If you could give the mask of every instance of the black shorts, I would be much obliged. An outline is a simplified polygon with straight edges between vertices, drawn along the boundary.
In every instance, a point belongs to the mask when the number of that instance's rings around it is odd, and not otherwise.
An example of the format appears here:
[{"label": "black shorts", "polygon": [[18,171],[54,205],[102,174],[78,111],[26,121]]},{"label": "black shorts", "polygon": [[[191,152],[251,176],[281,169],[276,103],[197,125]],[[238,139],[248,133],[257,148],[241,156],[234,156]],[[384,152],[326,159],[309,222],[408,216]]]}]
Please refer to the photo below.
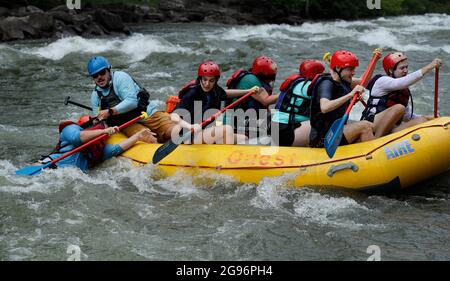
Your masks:
[{"label": "black shorts", "polygon": [[[319,148],[324,148],[324,138],[318,136],[317,131],[312,128],[311,127],[310,140],[310,147]],[[349,143],[344,134],[343,133],[341,141],[339,145],[339,146],[348,145]]]},{"label": "black shorts", "polygon": [[292,146],[293,143],[295,139],[295,135],[294,131],[301,126],[301,123],[293,125],[278,123],[279,127],[279,130],[278,139],[275,138],[275,134],[272,133],[272,139],[276,145],[281,146]]}]

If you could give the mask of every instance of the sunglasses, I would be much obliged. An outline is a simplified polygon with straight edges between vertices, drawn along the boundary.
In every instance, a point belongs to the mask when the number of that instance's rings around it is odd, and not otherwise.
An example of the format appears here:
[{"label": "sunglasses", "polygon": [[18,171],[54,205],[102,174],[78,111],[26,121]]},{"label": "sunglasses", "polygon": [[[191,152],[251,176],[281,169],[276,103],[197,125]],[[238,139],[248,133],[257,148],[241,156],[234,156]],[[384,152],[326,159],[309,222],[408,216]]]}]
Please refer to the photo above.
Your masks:
[{"label": "sunglasses", "polygon": [[104,69],[100,71],[90,76],[95,79],[99,76],[102,76],[106,74],[107,70],[108,69]]}]

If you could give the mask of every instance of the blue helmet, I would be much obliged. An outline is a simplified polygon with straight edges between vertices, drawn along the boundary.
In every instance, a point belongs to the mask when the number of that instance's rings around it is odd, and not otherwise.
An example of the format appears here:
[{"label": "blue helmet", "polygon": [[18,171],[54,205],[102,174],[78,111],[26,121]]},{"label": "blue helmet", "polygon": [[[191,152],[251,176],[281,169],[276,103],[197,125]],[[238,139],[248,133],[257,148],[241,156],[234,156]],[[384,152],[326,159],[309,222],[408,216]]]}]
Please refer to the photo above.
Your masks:
[{"label": "blue helmet", "polygon": [[101,56],[95,56],[90,59],[87,65],[87,69],[90,76],[91,76],[99,72],[104,69],[108,68],[108,70],[111,66],[106,58],[105,58]]}]

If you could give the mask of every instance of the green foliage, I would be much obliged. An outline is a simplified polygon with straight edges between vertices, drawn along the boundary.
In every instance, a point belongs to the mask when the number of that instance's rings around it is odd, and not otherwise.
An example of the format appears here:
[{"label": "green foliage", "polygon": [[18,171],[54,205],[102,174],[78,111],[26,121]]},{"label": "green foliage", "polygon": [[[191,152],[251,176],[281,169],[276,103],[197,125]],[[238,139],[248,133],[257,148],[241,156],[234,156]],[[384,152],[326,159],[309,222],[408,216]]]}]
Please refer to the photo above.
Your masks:
[{"label": "green foliage", "polygon": [[[309,17],[316,19],[331,19],[336,18],[349,19],[353,19],[369,17],[388,16],[394,16],[408,14],[441,13],[450,13],[450,1],[446,0],[381,0],[381,10],[374,9],[372,10],[368,9],[366,0],[309,0]],[[276,0],[277,4],[300,10],[300,16],[307,17],[306,12],[306,0]]]}]

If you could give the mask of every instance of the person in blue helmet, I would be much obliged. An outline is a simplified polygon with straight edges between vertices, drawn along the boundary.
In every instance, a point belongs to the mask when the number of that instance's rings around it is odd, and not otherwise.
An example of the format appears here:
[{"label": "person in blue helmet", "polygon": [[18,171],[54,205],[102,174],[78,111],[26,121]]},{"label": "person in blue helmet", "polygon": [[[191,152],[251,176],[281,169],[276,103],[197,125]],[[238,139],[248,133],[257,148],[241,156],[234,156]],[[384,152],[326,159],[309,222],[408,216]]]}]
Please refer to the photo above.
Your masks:
[{"label": "person in blue helmet", "polygon": [[[39,160],[40,164],[46,164],[68,152],[93,139],[104,134],[111,135],[119,131],[119,127],[109,127],[102,122],[94,124],[96,119],[89,116],[82,116],[77,122],[69,121],[62,121],[59,125],[59,141],[54,150],[48,155],[44,156]],[[150,129],[143,129],[135,134],[117,144],[107,144],[105,139],[95,142],[81,151],[67,157],[55,163],[55,167],[77,167],[85,172],[104,161],[120,154],[134,145],[138,141],[146,141],[151,133]]]},{"label": "person in blue helmet", "polygon": [[99,56],[95,56],[90,59],[87,65],[88,72],[95,83],[95,87],[91,95],[91,103],[94,115],[100,120],[105,120],[109,126],[118,126],[140,115],[142,111],[148,112],[148,118],[133,124],[123,129],[122,133],[129,137],[145,128],[149,128],[152,133],[146,135],[146,142],[151,143],[164,143],[171,139],[173,135],[177,135],[182,128],[192,129],[194,126],[184,121],[174,114],[172,115],[164,111],[157,111],[157,100],[149,102],[149,93],[142,87],[128,74],[122,71],[112,71],[111,65],[106,58]]}]

